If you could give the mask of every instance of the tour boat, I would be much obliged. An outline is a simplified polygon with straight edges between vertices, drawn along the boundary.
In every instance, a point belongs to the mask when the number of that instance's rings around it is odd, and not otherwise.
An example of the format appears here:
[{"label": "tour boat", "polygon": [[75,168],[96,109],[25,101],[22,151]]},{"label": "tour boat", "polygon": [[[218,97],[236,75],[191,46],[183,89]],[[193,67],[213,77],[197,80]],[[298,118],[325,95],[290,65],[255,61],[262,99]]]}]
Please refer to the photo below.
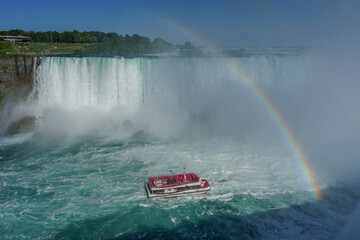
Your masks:
[{"label": "tour boat", "polygon": [[182,174],[166,176],[149,177],[148,182],[145,182],[145,187],[147,194],[148,199],[155,198],[168,198],[177,197],[189,194],[204,194],[208,192],[211,188],[208,182],[204,177],[200,177],[193,173],[184,173]]}]

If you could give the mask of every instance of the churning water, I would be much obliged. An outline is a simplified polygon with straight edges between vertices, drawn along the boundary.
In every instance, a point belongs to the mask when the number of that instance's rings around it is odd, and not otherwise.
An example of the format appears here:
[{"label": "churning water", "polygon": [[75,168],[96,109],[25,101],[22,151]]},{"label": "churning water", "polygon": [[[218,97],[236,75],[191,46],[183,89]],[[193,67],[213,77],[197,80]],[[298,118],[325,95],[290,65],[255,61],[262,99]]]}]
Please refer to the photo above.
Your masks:
[{"label": "churning water", "polygon": [[[342,107],[332,104],[331,111],[326,107],[335,97],[314,72],[314,61],[309,55],[289,54],[262,54],[239,58],[158,58],[44,57],[36,75],[32,109],[38,118],[37,133],[0,137],[0,237],[4,239],[203,239],[334,239],[345,223],[347,215],[355,209],[360,195],[350,171],[344,168],[334,171],[332,158],[341,152],[345,163],[355,159],[356,139],[351,133],[354,122],[336,118],[343,113]],[[206,176],[213,188],[207,195],[159,200],[147,200],[143,185],[147,177],[180,173],[185,164],[189,172]],[[259,86],[277,108],[303,147],[322,192],[321,199],[313,199],[313,188],[304,176],[302,167],[281,126],[277,124],[265,104],[244,81],[245,77]],[[238,66],[246,76],[229,68],[229,62]]]}]

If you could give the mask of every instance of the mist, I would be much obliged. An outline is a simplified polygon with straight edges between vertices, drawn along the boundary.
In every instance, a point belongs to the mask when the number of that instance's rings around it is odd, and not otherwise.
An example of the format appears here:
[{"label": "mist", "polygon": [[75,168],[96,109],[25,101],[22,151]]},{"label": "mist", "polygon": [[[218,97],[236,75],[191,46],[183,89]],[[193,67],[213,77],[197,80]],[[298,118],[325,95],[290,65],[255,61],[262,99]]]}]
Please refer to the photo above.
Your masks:
[{"label": "mist", "polygon": [[[88,136],[129,138],[137,132],[144,131],[155,139],[189,138],[193,139],[228,138],[242,139],[250,135],[269,135],[287,145],[283,132],[266,105],[251,88],[244,83],[242,77],[234,73],[225,62],[217,58],[171,59],[67,58],[45,57],[38,71],[33,93],[27,104],[19,104],[2,117],[7,124],[26,115],[35,115],[37,119],[37,131],[46,144],[47,139],[66,140],[79,136]],[[232,60],[248,74],[251,81],[255,81],[283,117],[303,147],[309,160],[318,173],[325,179],[334,181],[357,178],[357,173],[360,169],[357,159],[356,147],[359,143],[359,123],[360,113],[355,104],[359,98],[356,90],[358,86],[356,79],[357,71],[351,57],[345,58],[334,52],[325,55],[323,51],[307,51],[301,55],[277,56],[256,56]],[[129,128],[126,122],[131,123]]]},{"label": "mist", "polygon": [[[175,229],[173,233],[181,232],[187,227],[209,235],[215,231],[196,227],[202,220],[206,226],[219,226],[229,232],[241,228],[241,237],[262,238],[328,238],[349,239],[358,237],[360,168],[359,154],[360,138],[360,67],[360,30],[359,3],[352,1],[303,2],[287,1],[251,1],[240,4],[225,1],[220,9],[216,1],[185,3],[189,17],[178,10],[162,8],[152,15],[144,8],[144,15],[127,13],[128,19],[121,19],[131,31],[160,32],[164,38],[175,43],[198,40],[205,53],[214,51],[205,47],[205,42],[212,42],[225,52],[222,47],[237,47],[246,54],[239,56],[224,56],[186,57],[174,54],[157,57],[44,56],[34,75],[33,91],[27,99],[7,99],[0,113],[0,138],[1,189],[5,204],[0,213],[11,232],[26,220],[31,235],[39,238],[38,228],[45,237],[79,237],[76,233],[90,230],[97,221],[105,223],[98,236],[109,238],[118,237],[127,232],[138,233],[138,226],[155,227],[147,224],[155,219],[166,229]],[[147,177],[176,172],[185,165],[192,171],[205,175],[213,188],[205,198],[154,202],[147,202],[140,185]],[[29,116],[35,119],[34,129],[24,134],[10,134],[8,130],[11,124]],[[166,24],[161,15],[202,36],[194,38]],[[314,187],[306,175],[302,160],[306,161],[318,183]],[[324,192],[322,198],[314,199],[312,195],[316,186]],[[130,27],[135,17],[143,28]],[[101,235],[109,229],[116,229],[108,235]],[[297,141],[302,150],[294,149]],[[214,225],[207,224],[209,219],[214,219]],[[122,220],[129,219],[129,226]],[[97,11],[95,2],[92,7]],[[306,159],[300,159],[303,153]]]}]

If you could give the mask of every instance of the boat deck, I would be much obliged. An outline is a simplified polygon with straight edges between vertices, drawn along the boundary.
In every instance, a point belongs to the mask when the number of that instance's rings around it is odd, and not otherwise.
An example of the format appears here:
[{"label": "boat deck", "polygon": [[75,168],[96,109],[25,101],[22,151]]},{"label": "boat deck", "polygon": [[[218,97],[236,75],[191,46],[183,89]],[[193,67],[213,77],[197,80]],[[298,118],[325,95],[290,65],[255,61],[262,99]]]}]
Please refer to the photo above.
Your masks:
[{"label": "boat deck", "polygon": [[192,173],[188,173],[187,175],[186,173],[186,178],[185,180],[184,174],[182,174],[167,176],[149,177],[149,183],[151,188],[164,188],[178,186],[199,182],[200,179],[196,174]]},{"label": "boat deck", "polygon": [[181,174],[167,176],[149,177],[148,182],[145,182],[145,189],[147,193],[148,198],[165,198],[176,197],[185,195],[190,194],[204,194],[208,192],[211,188],[209,183],[205,178],[201,178],[193,173],[185,173]]}]

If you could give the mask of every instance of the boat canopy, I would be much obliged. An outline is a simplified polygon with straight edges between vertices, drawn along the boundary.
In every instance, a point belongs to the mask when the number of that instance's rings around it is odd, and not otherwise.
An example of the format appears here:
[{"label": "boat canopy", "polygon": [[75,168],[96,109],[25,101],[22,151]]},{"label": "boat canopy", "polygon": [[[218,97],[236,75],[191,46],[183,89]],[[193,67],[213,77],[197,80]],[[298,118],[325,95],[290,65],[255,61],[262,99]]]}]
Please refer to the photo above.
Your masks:
[{"label": "boat canopy", "polygon": [[185,181],[184,174],[173,175],[167,176],[149,177],[149,183],[152,189],[153,188],[160,188],[176,186],[186,184],[199,182],[199,178],[196,174],[192,173],[188,173],[185,175],[186,179]]}]

